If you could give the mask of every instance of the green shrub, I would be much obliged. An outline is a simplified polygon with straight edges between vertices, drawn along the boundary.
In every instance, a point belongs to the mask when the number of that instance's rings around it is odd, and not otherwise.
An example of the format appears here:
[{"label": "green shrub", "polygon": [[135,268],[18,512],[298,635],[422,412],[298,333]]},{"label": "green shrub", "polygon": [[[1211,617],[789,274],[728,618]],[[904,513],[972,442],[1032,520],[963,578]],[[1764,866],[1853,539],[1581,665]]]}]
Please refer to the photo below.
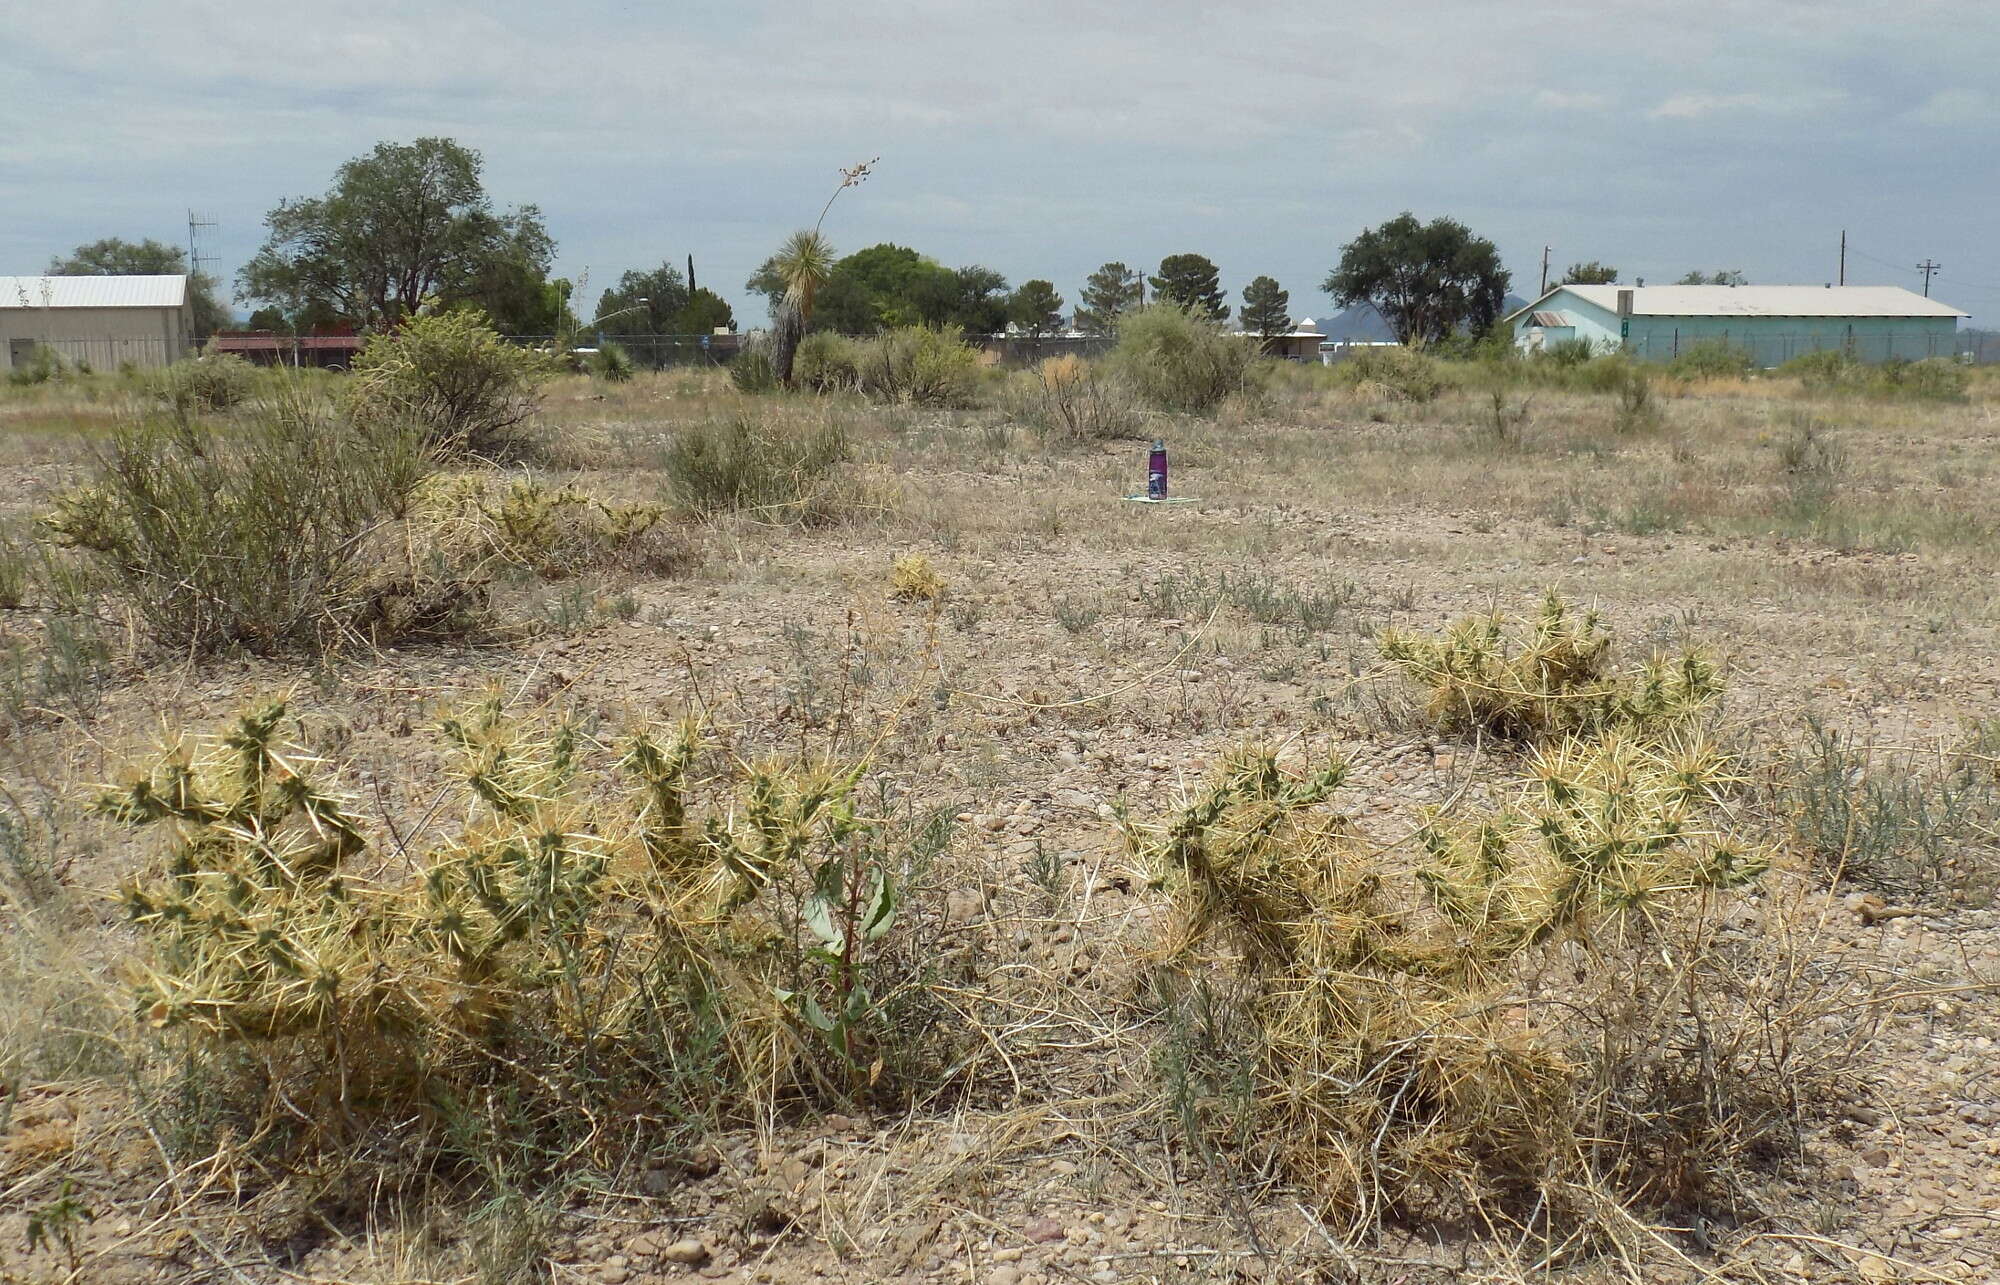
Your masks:
[{"label": "green shrub", "polygon": [[588,372],[594,377],[613,383],[621,383],[631,380],[635,372],[634,363],[627,349],[615,343],[606,342],[600,345],[587,362]]},{"label": "green shrub", "polygon": [[12,386],[25,387],[48,383],[60,377],[63,372],[61,360],[55,350],[44,344],[37,343],[30,351],[26,361],[12,366],[8,372],[8,381]]},{"label": "green shrub", "polygon": [[1895,394],[1923,401],[1957,402],[1966,400],[1970,384],[1970,374],[1962,363],[1948,357],[1933,357],[1906,364],[1885,363],[1882,382]]},{"label": "green shrub", "polygon": [[544,579],[559,579],[609,565],[665,575],[683,570],[694,558],[694,551],[667,522],[664,507],[646,503],[625,505],[608,502],[571,485],[554,486],[529,476],[502,484],[476,474],[432,477],[417,490],[412,503],[412,522],[427,545],[445,555],[447,562],[469,568],[491,560],[522,568]]},{"label": "green shrub", "polygon": [[1255,345],[1170,304],[1156,304],[1120,315],[1118,326],[1118,341],[1109,359],[1111,369],[1125,381],[1143,401],[1163,411],[1208,415],[1245,385],[1257,353]]},{"label": "green shrub", "polygon": [[553,363],[543,354],[506,342],[475,308],[410,318],[394,331],[372,337],[354,361],[348,408],[357,420],[370,427],[408,425],[418,430],[427,446],[440,454],[503,460],[530,454],[537,443],[528,425],[539,403],[539,387],[553,372]]},{"label": "green shrub", "polygon": [[1442,365],[1429,355],[1406,347],[1384,345],[1357,347],[1334,369],[1339,380],[1347,386],[1383,399],[1423,403],[1434,400],[1446,386]]},{"label": "green shrub", "polygon": [[1683,379],[1731,378],[1743,376],[1751,369],[1754,359],[1750,351],[1722,339],[1711,339],[1694,343],[1674,357],[1667,365],[1668,372]]},{"label": "green shrub", "polygon": [[979,382],[979,353],[964,342],[957,327],[939,328],[920,326],[899,328],[858,343],[856,360],[859,387],[870,399],[881,402],[940,407],[961,407],[971,405]]},{"label": "green shrub", "polygon": [[1803,354],[1787,361],[1778,368],[1779,374],[1798,378],[1808,392],[1828,392],[1852,387],[1865,380],[1865,368],[1843,349],[1825,349]]},{"label": "green shrub", "polygon": [[200,653],[237,644],[261,653],[299,644],[332,644],[356,632],[368,610],[367,535],[400,513],[430,465],[412,432],[360,432],[318,403],[298,399],[280,404],[225,437],[183,424],[140,423],[120,430],[84,485],[61,495],[43,521],[54,544],[75,552],[136,615],[155,642],[181,653]]},{"label": "green shrub", "polygon": [[779,383],[768,340],[760,336],[745,340],[727,368],[731,382],[736,391],[749,394],[767,394],[777,390]]},{"label": "green shrub", "polygon": [[183,359],[155,372],[150,382],[153,393],[181,416],[225,410],[246,401],[256,389],[257,374],[255,368],[242,358],[229,353]]},{"label": "green shrub", "polygon": [[1613,422],[1615,430],[1621,433],[1648,431],[1659,426],[1662,416],[1653,392],[1652,378],[1647,368],[1635,362],[1623,362],[1617,368],[1618,378],[1613,390],[1616,400]]},{"label": "green shrub", "polygon": [[852,340],[831,330],[809,333],[800,343],[794,356],[794,379],[801,386],[815,393],[827,393],[855,389],[859,384],[860,347]]},{"label": "green shrub", "polygon": [[1574,368],[1590,361],[1600,355],[1595,345],[1589,339],[1572,338],[1558,341],[1545,347],[1534,359],[1559,369]]},{"label": "green shrub", "polygon": [[841,497],[835,485],[834,470],[849,457],[846,435],[837,424],[826,422],[800,430],[771,424],[759,426],[745,414],[728,420],[688,426],[680,430],[667,449],[661,463],[676,501],[690,516],[705,520],[727,512],[748,511],[776,521],[816,523],[836,517]]}]

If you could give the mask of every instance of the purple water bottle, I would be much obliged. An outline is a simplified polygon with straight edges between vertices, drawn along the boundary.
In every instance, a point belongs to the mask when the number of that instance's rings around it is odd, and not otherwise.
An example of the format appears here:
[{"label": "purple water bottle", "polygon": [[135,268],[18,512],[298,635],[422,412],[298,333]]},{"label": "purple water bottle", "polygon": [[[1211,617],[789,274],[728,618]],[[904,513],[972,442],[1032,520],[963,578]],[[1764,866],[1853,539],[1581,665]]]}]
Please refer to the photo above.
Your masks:
[{"label": "purple water bottle", "polygon": [[1167,453],[1163,439],[1156,439],[1151,446],[1149,458],[1147,495],[1150,500],[1164,500],[1168,492]]}]

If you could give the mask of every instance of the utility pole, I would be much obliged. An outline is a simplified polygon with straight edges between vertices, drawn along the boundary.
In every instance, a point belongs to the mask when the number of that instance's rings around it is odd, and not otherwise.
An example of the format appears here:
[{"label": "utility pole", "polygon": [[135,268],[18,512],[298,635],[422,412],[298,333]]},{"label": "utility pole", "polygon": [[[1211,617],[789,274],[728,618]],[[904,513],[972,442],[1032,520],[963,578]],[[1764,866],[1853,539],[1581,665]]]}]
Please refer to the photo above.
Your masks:
[{"label": "utility pole", "polygon": [[1923,288],[1923,295],[1928,299],[1931,276],[1943,266],[1927,258],[1924,262],[1916,265],[1917,270],[1921,271],[1924,277]]},{"label": "utility pole", "polygon": [[1838,285],[1845,286],[1846,233],[1843,228],[1840,238],[1840,244],[1838,278]]},{"label": "utility pole", "polygon": [[1538,294],[1547,294],[1550,259],[1552,247],[1545,245],[1543,252],[1541,264],[1541,282]]}]

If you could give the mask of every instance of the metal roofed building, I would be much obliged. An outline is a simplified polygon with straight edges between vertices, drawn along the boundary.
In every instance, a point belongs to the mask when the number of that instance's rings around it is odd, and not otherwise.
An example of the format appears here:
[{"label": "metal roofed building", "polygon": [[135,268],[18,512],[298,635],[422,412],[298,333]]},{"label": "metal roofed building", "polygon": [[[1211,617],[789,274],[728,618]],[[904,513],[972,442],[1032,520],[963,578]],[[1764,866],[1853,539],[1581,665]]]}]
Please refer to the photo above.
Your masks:
[{"label": "metal roofed building", "polygon": [[1603,351],[1625,350],[1647,360],[1667,361],[1697,344],[1723,342],[1750,352],[1754,365],[1771,367],[1813,350],[1842,350],[1865,362],[1950,356],[1957,351],[1957,321],[1968,313],[1897,286],[1670,286],[1560,285],[1502,320],[1513,329],[1516,345],[1533,352],[1569,340],[1584,340]]},{"label": "metal roofed building", "polygon": [[30,362],[37,347],[47,347],[66,364],[109,370],[126,363],[142,367],[167,365],[189,353],[192,331],[192,305],[186,276],[0,276],[0,364],[0,369],[11,370]]}]

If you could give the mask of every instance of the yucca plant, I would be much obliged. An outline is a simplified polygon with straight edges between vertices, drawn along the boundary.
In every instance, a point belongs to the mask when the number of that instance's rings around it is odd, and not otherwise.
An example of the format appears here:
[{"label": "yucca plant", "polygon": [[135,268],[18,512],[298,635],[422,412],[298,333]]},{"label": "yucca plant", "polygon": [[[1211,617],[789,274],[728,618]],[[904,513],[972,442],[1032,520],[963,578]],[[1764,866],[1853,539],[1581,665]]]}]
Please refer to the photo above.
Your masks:
[{"label": "yucca plant", "polygon": [[1395,670],[1428,692],[1427,717],[1442,731],[1457,734],[1476,732],[1518,742],[1622,728],[1650,731],[1674,728],[1699,716],[1718,697],[1720,686],[1714,662],[1698,647],[1674,657],[1654,657],[1622,675],[1611,670],[1612,641],[1595,609],[1583,611],[1551,590],[1535,617],[1507,620],[1497,615],[1462,618],[1440,637],[1425,637],[1393,629],[1382,633],[1378,652]]},{"label": "yucca plant", "polygon": [[841,169],[841,180],[828,199],[813,227],[793,233],[781,246],[770,264],[785,287],[777,314],[771,363],[777,381],[786,387],[792,387],[795,353],[809,326],[818,289],[831,277],[838,256],[821,230],[825,218],[840,193],[867,180],[879,158]]}]

